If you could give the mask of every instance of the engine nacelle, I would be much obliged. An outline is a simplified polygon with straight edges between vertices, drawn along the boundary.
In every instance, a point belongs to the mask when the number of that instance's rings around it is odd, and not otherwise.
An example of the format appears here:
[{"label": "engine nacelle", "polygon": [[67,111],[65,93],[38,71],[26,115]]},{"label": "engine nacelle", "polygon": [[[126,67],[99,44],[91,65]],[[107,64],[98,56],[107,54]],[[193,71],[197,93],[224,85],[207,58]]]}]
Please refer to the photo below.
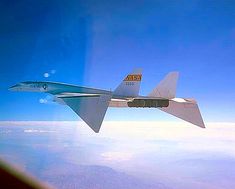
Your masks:
[{"label": "engine nacelle", "polygon": [[135,99],[132,101],[127,102],[128,107],[136,107],[145,108],[143,107],[151,108],[164,107],[168,107],[169,105],[169,100],[165,99]]}]

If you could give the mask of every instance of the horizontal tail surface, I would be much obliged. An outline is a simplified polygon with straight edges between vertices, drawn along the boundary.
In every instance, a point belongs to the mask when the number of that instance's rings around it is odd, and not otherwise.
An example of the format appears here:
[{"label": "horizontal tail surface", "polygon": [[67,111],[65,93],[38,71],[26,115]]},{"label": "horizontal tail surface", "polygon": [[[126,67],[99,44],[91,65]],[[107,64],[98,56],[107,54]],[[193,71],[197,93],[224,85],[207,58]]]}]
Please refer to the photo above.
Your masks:
[{"label": "horizontal tail surface", "polygon": [[176,93],[176,89],[179,73],[177,72],[170,72],[157,86],[148,96],[153,97],[158,97],[163,98],[170,99],[174,98]]},{"label": "horizontal tail surface", "polygon": [[170,99],[169,105],[168,107],[158,108],[161,110],[165,112],[175,116],[186,121],[191,123],[202,128],[205,128],[205,126],[199,109],[197,104],[195,100],[191,99],[172,99],[171,101]]}]

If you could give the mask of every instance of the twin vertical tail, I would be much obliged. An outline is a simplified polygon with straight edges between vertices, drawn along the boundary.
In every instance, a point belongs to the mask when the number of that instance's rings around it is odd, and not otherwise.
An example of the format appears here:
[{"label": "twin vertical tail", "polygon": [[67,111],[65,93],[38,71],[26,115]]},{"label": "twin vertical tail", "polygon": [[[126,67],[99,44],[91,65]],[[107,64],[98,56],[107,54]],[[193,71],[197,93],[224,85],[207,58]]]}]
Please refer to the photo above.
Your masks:
[{"label": "twin vertical tail", "polygon": [[113,93],[113,95],[118,96],[133,97],[137,97],[139,94],[140,85],[142,77],[142,70],[140,69],[136,69],[131,73],[126,76],[122,82],[115,90]]},{"label": "twin vertical tail", "polygon": [[170,106],[166,107],[159,108],[160,110],[170,114],[184,120],[202,128],[206,128],[205,127],[198,105],[197,102],[193,99],[191,99],[175,98],[176,94],[176,88],[179,75],[179,73],[177,72],[170,72],[159,84],[148,96],[151,97],[158,98],[169,99],[169,105]]},{"label": "twin vertical tail", "polygon": [[168,99],[172,99],[175,98],[176,92],[177,83],[179,75],[179,73],[177,72],[170,72],[170,73],[165,76],[165,77],[157,86],[148,96],[151,97],[156,97]]}]

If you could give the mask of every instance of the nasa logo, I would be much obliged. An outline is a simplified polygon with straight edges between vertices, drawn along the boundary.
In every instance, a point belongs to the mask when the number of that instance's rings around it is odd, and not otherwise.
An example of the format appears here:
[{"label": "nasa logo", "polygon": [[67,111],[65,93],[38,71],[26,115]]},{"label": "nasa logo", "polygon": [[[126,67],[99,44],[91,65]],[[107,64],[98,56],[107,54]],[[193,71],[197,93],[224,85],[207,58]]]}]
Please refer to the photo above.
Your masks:
[{"label": "nasa logo", "polygon": [[136,74],[131,74],[133,75],[129,75],[123,80],[126,81],[141,81],[141,79],[142,75]]}]

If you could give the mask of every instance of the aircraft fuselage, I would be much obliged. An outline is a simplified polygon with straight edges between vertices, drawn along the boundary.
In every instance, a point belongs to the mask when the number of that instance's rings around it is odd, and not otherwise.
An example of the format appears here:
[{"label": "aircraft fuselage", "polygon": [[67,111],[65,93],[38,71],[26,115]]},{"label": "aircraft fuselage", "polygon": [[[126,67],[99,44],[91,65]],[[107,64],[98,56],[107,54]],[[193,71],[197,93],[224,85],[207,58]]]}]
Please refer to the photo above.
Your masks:
[{"label": "aircraft fuselage", "polygon": [[137,69],[127,75],[114,91],[103,90],[99,89],[85,87],[61,83],[41,81],[42,82],[34,81],[22,82],[9,88],[9,90],[14,91],[41,92],[50,94],[54,96],[54,102],[68,106],[87,123],[92,130],[98,133],[105,115],[108,107],[145,108],[156,108],[200,127],[205,128],[205,126],[198,107],[197,103],[194,99],[184,98],[176,98],[176,86],[179,73],[177,72],[170,72],[147,96],[139,96],[140,83],[142,78],[142,69]]},{"label": "aircraft fuselage", "polygon": [[13,86],[8,90],[15,91],[36,92],[42,92],[49,93],[56,96],[56,97],[55,101],[60,103],[61,105],[59,98],[64,97],[62,98],[71,97],[89,97],[96,96],[102,94],[112,95],[112,97],[109,103],[109,107],[127,107],[134,108],[132,107],[141,108],[149,108],[166,107],[170,104],[168,99],[156,98],[152,98],[144,96],[140,96],[134,97],[126,96],[114,95],[112,91],[103,90],[85,87],[81,87],[79,86],[60,83],[52,82],[34,82],[28,81],[30,82],[23,82]]}]

